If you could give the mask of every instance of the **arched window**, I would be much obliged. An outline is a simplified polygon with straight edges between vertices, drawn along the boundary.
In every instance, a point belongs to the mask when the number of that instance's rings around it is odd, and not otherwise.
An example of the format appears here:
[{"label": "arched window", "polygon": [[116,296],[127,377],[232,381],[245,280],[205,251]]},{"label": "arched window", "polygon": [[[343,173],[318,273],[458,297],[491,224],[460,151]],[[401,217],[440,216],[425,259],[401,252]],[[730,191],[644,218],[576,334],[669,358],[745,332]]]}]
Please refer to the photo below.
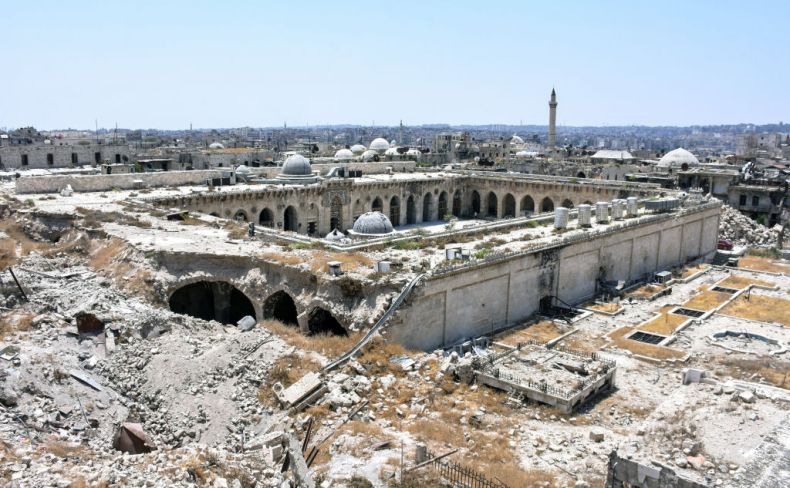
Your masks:
[{"label": "arched window", "polygon": [[535,211],[535,205],[534,201],[531,196],[527,195],[521,199],[521,205],[520,210],[522,215],[527,216],[532,215]]},{"label": "arched window", "polygon": [[496,194],[493,192],[489,192],[487,199],[487,217],[498,217],[498,200]]},{"label": "arched window", "polygon": [[509,193],[504,197],[503,204],[504,205],[503,212],[503,218],[512,218],[516,216],[516,204],[514,196]]}]

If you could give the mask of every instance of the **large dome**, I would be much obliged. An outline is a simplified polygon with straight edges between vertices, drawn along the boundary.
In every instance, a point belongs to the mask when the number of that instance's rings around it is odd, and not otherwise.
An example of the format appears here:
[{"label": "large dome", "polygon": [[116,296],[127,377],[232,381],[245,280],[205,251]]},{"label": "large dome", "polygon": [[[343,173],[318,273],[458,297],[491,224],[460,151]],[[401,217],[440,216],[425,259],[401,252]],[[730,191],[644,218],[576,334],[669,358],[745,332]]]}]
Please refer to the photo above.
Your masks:
[{"label": "large dome", "polygon": [[377,157],[378,159],[378,154],[375,150],[369,149],[371,150],[366,150],[362,155],[361,157],[363,161],[375,161]]},{"label": "large dome", "polygon": [[399,154],[396,147],[391,147],[386,150],[384,154],[387,156],[398,156]]},{"label": "large dome", "polygon": [[524,140],[519,136],[515,134],[511,137],[510,143],[513,144],[521,145],[524,144]]},{"label": "large dome", "polygon": [[209,149],[224,149],[224,145],[218,142],[214,142],[209,145]]},{"label": "large dome", "polygon": [[667,153],[659,160],[658,165],[659,167],[674,168],[679,168],[684,166],[688,167],[693,166],[697,166],[700,164],[698,159],[690,152],[682,148],[677,148]]},{"label": "large dome", "polygon": [[387,150],[390,146],[389,142],[382,138],[376,138],[370,143],[369,149],[376,151],[380,154]]},{"label": "large dome", "polygon": [[312,174],[312,169],[309,161],[303,156],[295,153],[287,158],[282,167],[280,173],[281,175],[296,176],[308,176]]},{"label": "large dome", "polygon": [[351,146],[350,150],[351,150],[353,154],[358,155],[360,155],[366,151],[366,147],[364,145],[360,144],[356,144]]},{"label": "large dome", "polygon": [[361,215],[356,221],[353,226],[353,231],[362,234],[387,234],[393,232],[393,227],[390,221],[383,213],[377,211],[375,212],[368,212]]},{"label": "large dome", "polygon": [[348,159],[353,159],[354,155],[354,154],[351,150],[347,149],[339,149],[335,154],[335,159],[347,160]]}]

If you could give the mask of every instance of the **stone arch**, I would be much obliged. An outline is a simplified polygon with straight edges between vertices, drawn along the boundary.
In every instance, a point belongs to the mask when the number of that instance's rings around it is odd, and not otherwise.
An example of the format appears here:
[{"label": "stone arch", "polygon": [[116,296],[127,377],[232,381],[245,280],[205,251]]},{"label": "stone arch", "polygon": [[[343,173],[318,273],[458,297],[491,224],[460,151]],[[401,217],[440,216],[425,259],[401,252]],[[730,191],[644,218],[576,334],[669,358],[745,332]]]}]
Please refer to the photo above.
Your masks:
[{"label": "stone arch", "polygon": [[629,197],[630,196],[628,191],[626,190],[619,190],[618,193],[618,198],[620,199],[624,199]]},{"label": "stone arch", "polygon": [[570,209],[574,208],[573,202],[569,199],[566,198],[562,203],[562,207],[564,207]]},{"label": "stone arch", "polygon": [[289,205],[284,211],[283,224],[283,230],[289,231],[298,232],[298,215],[297,211],[294,207]]},{"label": "stone arch", "polygon": [[486,200],[486,217],[498,217],[498,199],[496,194],[492,191],[488,193]]},{"label": "stone arch", "polygon": [[347,336],[348,334],[346,330],[329,311],[319,307],[317,307],[312,310],[308,316],[308,330],[310,335],[322,334],[333,335]]},{"label": "stone arch", "polygon": [[430,222],[432,219],[433,221],[431,213],[433,204],[433,197],[432,193],[428,192],[423,198],[423,222]]},{"label": "stone arch", "polygon": [[510,193],[505,195],[503,202],[503,217],[507,218],[511,218],[516,216],[516,204],[514,196]]},{"label": "stone arch", "polygon": [[442,191],[439,196],[438,201],[438,217],[441,221],[445,218],[448,213],[448,194],[446,191]]},{"label": "stone arch", "polygon": [[462,212],[462,194],[460,189],[453,192],[452,209],[452,215],[456,217],[460,217]]},{"label": "stone arch", "polygon": [[330,229],[332,230],[337,229],[343,231],[343,206],[341,197],[339,195],[335,195],[332,199],[330,203]]},{"label": "stone arch", "polygon": [[213,320],[225,324],[234,324],[247,315],[256,318],[255,309],[250,299],[236,287],[225,281],[197,281],[182,286],[173,292],[168,301],[170,310],[176,313],[188,315],[205,320]]},{"label": "stone arch", "polygon": [[479,192],[474,189],[471,196],[471,208],[473,216],[478,216],[481,212],[481,200]]},{"label": "stone arch", "polygon": [[219,218],[220,218],[220,215],[216,212],[211,212],[209,215]]},{"label": "stone arch", "polygon": [[579,171],[576,176],[578,178],[586,178],[586,176],[584,172],[583,171]]},{"label": "stone arch", "polygon": [[239,222],[247,222],[249,221],[248,216],[246,211],[242,209],[240,209],[235,212],[233,219]]},{"label": "stone arch", "polygon": [[390,200],[390,206],[389,217],[391,222],[393,226],[400,226],[400,200],[398,196],[392,196]]},{"label": "stone arch", "polygon": [[535,211],[535,204],[533,199],[530,195],[526,195],[521,199],[521,203],[520,210],[522,215],[527,216],[532,215]]},{"label": "stone arch", "polygon": [[375,197],[371,205],[371,211],[376,212],[376,211],[381,212],[382,212],[383,208],[383,203],[381,198],[379,197]]},{"label": "stone arch", "polygon": [[549,212],[554,211],[554,203],[552,199],[548,197],[546,197],[542,200],[541,205],[541,212]]},{"label": "stone arch", "polygon": [[407,199],[406,220],[406,225],[416,224],[416,206],[414,198],[411,194]]},{"label": "stone arch", "polygon": [[294,326],[298,326],[297,315],[297,311],[295,303],[292,297],[284,290],[280,290],[269,296],[264,302],[262,311],[264,319],[275,320],[279,321],[287,325]]},{"label": "stone arch", "polygon": [[268,208],[264,208],[260,213],[259,218],[259,225],[266,227],[272,227],[275,225],[274,220],[274,215],[272,211]]}]

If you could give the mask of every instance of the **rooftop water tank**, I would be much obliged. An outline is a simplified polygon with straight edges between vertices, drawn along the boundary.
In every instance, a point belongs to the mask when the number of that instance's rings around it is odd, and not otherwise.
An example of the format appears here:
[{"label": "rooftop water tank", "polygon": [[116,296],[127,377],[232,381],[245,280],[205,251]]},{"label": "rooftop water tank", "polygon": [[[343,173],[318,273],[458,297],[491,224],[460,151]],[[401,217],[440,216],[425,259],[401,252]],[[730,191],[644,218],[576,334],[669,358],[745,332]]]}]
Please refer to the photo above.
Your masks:
[{"label": "rooftop water tank", "polygon": [[638,199],[635,197],[627,197],[627,213],[629,217],[634,217],[638,215]]},{"label": "rooftop water tank", "polygon": [[622,220],[624,215],[625,207],[625,201],[620,199],[616,199],[612,201],[612,218],[615,220]]},{"label": "rooftop water tank", "polygon": [[563,229],[567,227],[568,223],[568,219],[569,209],[564,207],[557,207],[555,210],[555,216],[554,227],[558,229]]},{"label": "rooftop water tank", "polygon": [[609,206],[608,202],[596,202],[596,221],[599,223],[604,223],[608,222],[609,212],[608,208]]},{"label": "rooftop water tank", "polygon": [[591,205],[587,204],[580,204],[578,207],[578,214],[579,226],[584,227],[591,227]]}]

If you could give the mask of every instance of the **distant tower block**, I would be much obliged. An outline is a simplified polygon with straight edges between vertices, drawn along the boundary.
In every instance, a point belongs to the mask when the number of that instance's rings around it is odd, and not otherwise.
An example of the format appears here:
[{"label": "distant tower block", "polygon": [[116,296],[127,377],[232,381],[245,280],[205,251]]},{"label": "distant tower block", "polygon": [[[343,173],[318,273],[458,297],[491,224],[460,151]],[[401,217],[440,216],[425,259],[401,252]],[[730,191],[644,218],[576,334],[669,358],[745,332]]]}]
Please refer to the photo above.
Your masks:
[{"label": "distant tower block", "polygon": [[556,145],[556,111],[558,103],[557,101],[556,94],[554,89],[552,89],[551,96],[549,103],[550,110],[549,119],[548,146],[549,149],[555,149]]}]

